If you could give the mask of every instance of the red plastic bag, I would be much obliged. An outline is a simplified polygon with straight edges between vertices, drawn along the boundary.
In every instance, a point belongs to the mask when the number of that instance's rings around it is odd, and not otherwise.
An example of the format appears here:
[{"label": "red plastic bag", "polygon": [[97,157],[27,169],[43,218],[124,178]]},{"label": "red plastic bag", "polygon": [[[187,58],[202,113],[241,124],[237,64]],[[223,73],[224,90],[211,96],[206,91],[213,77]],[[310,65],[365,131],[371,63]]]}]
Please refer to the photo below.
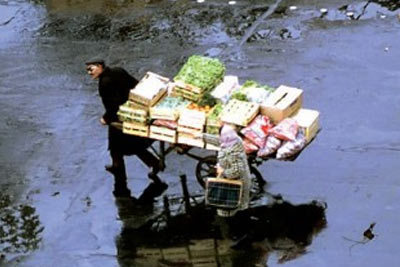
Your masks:
[{"label": "red plastic bag", "polygon": [[259,115],[249,124],[249,125],[241,130],[241,133],[260,148],[264,146],[266,139],[267,136],[269,131],[273,126],[267,116]]},{"label": "red plastic bag", "polygon": [[272,135],[269,135],[266,139],[266,141],[263,147],[258,150],[257,155],[259,157],[265,157],[277,151],[280,146],[281,146],[282,142],[281,140]]},{"label": "red plastic bag", "polygon": [[251,154],[255,152],[259,149],[258,146],[257,146],[248,139],[244,137],[243,144],[245,151],[246,154]]},{"label": "red plastic bag", "polygon": [[296,137],[298,130],[298,124],[295,119],[290,118],[286,118],[280,122],[273,128],[270,131],[271,134],[280,139],[286,141],[294,140]]}]

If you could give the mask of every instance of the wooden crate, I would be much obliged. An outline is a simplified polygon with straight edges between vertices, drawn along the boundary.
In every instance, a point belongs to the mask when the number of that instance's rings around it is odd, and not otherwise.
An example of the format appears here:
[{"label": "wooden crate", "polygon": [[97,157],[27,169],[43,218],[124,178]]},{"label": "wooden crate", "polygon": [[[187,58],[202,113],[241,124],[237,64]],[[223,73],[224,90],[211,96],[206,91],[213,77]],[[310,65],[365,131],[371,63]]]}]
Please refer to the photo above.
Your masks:
[{"label": "wooden crate", "polygon": [[179,133],[178,131],[178,138],[177,142],[181,144],[185,144],[190,146],[201,147],[199,148],[204,148],[204,144],[205,145],[203,140],[202,137],[198,137],[196,138],[192,136],[185,133]]},{"label": "wooden crate", "polygon": [[[159,105],[155,105],[155,106],[150,108],[150,116],[152,119],[156,119],[171,120],[176,121],[179,117],[180,111],[181,109],[186,107],[190,102],[187,100],[183,100],[185,101],[181,103],[183,104],[178,105],[175,107],[168,108],[164,107],[159,107]],[[161,99],[158,103],[162,103],[163,100],[167,98],[167,96]]]},{"label": "wooden crate", "polygon": [[215,146],[215,145],[209,143],[205,143],[205,148],[206,150],[210,150],[219,151],[220,149],[220,147],[219,146]]},{"label": "wooden crate", "polygon": [[150,115],[151,119],[158,119],[176,121],[179,117],[179,110],[175,109],[167,109],[165,108],[161,109],[157,108],[157,109],[150,108]]},{"label": "wooden crate", "polygon": [[187,247],[169,247],[171,248],[167,248],[161,249],[161,250],[163,257],[165,260],[178,261],[183,261],[188,262],[189,260],[189,252]]},{"label": "wooden crate", "polygon": [[175,86],[176,86],[188,92],[191,92],[197,94],[203,94],[205,91],[205,89],[200,88],[196,86],[189,84],[179,80],[174,80]]},{"label": "wooden crate", "polygon": [[172,95],[176,96],[180,96],[184,98],[194,102],[198,102],[203,96],[205,94],[201,94],[189,91],[185,89],[175,85],[172,90]]},{"label": "wooden crate", "polygon": [[197,137],[197,136],[199,137],[203,135],[203,127],[193,127],[184,125],[180,125],[178,124],[177,130],[178,132],[190,134]]},{"label": "wooden crate", "polygon": [[149,137],[155,139],[168,142],[171,143],[176,143],[177,139],[177,134],[176,130],[169,129],[166,127],[164,127],[152,125],[151,127],[150,125],[150,130]]},{"label": "wooden crate", "polygon": [[147,123],[148,117],[148,113],[146,110],[134,108],[130,107],[129,104],[125,103],[125,104],[120,106],[118,111],[117,114],[118,116],[120,121],[146,125]]},{"label": "wooden crate", "polygon": [[[159,101],[161,97],[165,95],[167,91],[169,79],[165,77],[159,75],[152,72],[147,72],[146,74],[136,86],[136,87],[130,90],[129,96],[129,100],[135,103],[136,104],[145,106],[149,107],[153,106]],[[156,95],[154,95],[152,99],[149,99],[135,92],[136,91],[143,86],[147,86],[146,83],[149,79],[156,79],[158,80],[165,85],[164,87],[160,89]]]},{"label": "wooden crate", "polygon": [[126,102],[128,107],[136,109],[140,109],[148,112],[150,107],[146,106],[145,106],[141,104],[136,103],[130,100],[129,100]]},{"label": "wooden crate", "polygon": [[206,113],[203,111],[193,110],[185,108],[186,109],[181,109],[179,118],[178,123],[178,125],[189,127],[203,131],[206,119]]},{"label": "wooden crate", "polygon": [[138,257],[148,259],[162,259],[162,256],[161,249],[157,248],[139,248],[141,247],[137,248],[136,255]]},{"label": "wooden crate", "polygon": [[133,135],[144,137],[148,137],[149,133],[149,126],[145,125],[135,124],[136,123],[123,122],[123,133]]},{"label": "wooden crate", "polygon": [[247,126],[254,118],[259,112],[259,106],[257,103],[241,101],[234,99],[229,101],[227,105],[223,109],[221,117],[221,121],[241,126]]}]

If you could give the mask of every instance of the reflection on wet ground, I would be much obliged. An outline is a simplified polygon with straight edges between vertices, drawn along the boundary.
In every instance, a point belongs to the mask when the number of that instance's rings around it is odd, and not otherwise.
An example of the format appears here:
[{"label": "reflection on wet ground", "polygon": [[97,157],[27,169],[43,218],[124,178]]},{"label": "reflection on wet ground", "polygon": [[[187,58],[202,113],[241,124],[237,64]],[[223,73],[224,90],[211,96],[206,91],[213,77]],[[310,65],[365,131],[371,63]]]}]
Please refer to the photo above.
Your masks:
[{"label": "reflection on wet ground", "polygon": [[37,249],[41,240],[41,233],[43,229],[34,208],[26,204],[12,205],[10,197],[5,195],[0,194],[0,266],[2,261],[7,261],[11,258],[23,255],[27,255],[31,251]]},{"label": "reflection on wet ground", "polygon": [[214,210],[204,206],[204,202],[201,196],[194,197],[187,203],[181,198],[165,196],[163,200],[155,201],[160,192],[155,184],[150,184],[139,199],[131,198],[118,198],[116,202],[120,218],[123,222],[123,229],[117,241],[118,259],[121,266],[265,266],[268,261],[269,256],[273,253],[277,254],[279,263],[294,259],[306,252],[307,245],[311,244],[313,236],[326,226],[325,212],[326,204],[315,201],[306,204],[294,205],[284,200],[277,195],[269,205],[260,205],[241,212],[231,218],[216,217]]}]

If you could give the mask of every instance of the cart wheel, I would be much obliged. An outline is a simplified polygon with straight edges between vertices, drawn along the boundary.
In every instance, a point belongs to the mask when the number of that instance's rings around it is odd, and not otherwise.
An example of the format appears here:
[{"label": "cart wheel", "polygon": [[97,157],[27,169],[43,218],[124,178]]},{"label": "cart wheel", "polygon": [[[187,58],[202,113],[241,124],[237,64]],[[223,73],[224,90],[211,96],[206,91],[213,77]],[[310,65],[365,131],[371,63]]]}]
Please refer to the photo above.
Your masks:
[{"label": "cart wheel", "polygon": [[[213,155],[202,158],[199,162],[196,167],[196,176],[197,180],[202,187],[205,188],[205,184],[207,177],[216,177],[216,169],[215,167],[217,163],[217,157]],[[250,165],[250,169],[252,182],[252,186],[250,190],[251,198],[253,199],[259,194],[263,193],[264,189],[263,188],[266,182],[256,167]]]},{"label": "cart wheel", "polygon": [[257,198],[260,194],[264,192],[264,186],[266,183],[266,182],[256,167],[252,166],[250,166],[250,170],[252,182],[252,186],[250,189],[250,198],[253,200]]},{"label": "cart wheel", "polygon": [[205,188],[205,183],[207,178],[210,177],[214,177],[217,175],[216,171],[217,157],[214,155],[210,155],[200,159],[196,167],[196,176],[197,180],[202,187]]}]

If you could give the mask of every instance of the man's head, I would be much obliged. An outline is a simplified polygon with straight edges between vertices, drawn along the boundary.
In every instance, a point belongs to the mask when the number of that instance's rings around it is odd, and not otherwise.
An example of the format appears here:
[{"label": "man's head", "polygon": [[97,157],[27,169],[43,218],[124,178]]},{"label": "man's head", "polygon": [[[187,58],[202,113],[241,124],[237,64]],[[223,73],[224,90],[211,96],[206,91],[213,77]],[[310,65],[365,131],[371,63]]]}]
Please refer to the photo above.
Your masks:
[{"label": "man's head", "polygon": [[88,73],[93,79],[97,79],[101,74],[103,71],[105,67],[105,63],[104,60],[97,58],[95,58],[85,62],[86,66],[86,69]]}]

